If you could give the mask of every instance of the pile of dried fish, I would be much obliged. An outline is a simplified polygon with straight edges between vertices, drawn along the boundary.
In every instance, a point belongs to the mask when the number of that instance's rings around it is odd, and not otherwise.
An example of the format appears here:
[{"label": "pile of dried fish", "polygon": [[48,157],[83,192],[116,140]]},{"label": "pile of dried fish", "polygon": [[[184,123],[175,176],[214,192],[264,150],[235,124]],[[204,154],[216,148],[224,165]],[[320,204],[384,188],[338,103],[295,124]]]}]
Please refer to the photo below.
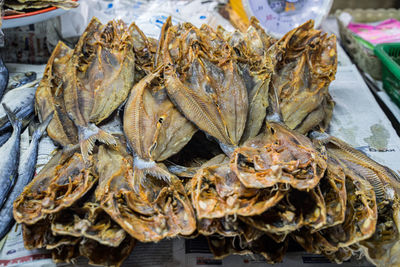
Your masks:
[{"label": "pile of dried fish", "polygon": [[338,139],[323,133],[330,121],[334,105],[327,88],[337,72],[336,38],[314,29],[310,21],[291,31],[279,40],[269,37],[254,18],[246,32],[228,32],[220,27],[215,30],[206,25],[198,28],[189,23],[172,25],[169,18],[164,25],[158,42],[145,36],[135,24],[128,26],[118,20],[104,25],[94,18],[73,50],[60,42],[53,52],[36,93],[35,103],[39,117],[43,119],[54,114],[46,132],[60,148],[14,202],[14,219],[22,224],[25,246],[30,249],[43,248],[51,250],[55,262],[69,262],[79,256],[87,257],[91,264],[119,266],[132,250],[136,242],[156,242],[165,238],[206,236],[211,250],[218,259],[231,254],[262,254],[270,264],[283,260],[289,238],[294,239],[308,251],[325,255],[333,261],[341,262],[356,254],[364,255],[375,265],[398,266],[399,236],[399,201],[400,179],[393,171],[377,163]]},{"label": "pile of dried fish", "polygon": [[79,5],[77,1],[71,0],[5,0],[4,2],[4,6],[6,15],[18,14],[25,10],[34,9],[39,9],[49,7],[55,7],[64,9],[68,9],[75,8]]}]

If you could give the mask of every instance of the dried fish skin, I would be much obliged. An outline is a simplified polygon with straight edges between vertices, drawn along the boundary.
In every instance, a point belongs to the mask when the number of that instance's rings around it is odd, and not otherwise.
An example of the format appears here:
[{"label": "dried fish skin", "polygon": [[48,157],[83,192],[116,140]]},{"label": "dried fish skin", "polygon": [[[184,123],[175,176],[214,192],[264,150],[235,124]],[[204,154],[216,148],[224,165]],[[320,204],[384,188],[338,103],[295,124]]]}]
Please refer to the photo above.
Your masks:
[{"label": "dried fish skin", "polygon": [[136,240],[128,236],[127,236],[121,244],[117,247],[109,247],[101,244],[93,240],[84,238],[79,245],[79,254],[89,259],[89,264],[93,265],[112,266],[118,267],[122,265],[123,261],[130,255],[133,249],[136,244]]},{"label": "dried fish skin", "polygon": [[90,122],[90,116],[94,106],[95,99],[94,90],[102,77],[98,77],[99,71],[96,64],[91,64],[97,60],[96,52],[100,45],[99,40],[102,30],[105,27],[95,16],[90,22],[85,31],[80,38],[72,53],[67,72],[64,81],[65,85],[64,94],[64,101],[67,113],[78,129],[78,134],[81,151],[85,161],[88,161],[88,155],[92,152],[96,140],[109,144],[115,145],[116,141],[111,135],[101,130],[94,124]]},{"label": "dried fish skin", "polygon": [[268,233],[280,235],[286,235],[305,226],[315,229],[321,229],[326,223],[326,210],[324,200],[318,187],[308,191],[309,192],[292,189],[283,197],[281,201],[260,215],[246,217],[240,215],[240,219],[249,225],[261,231]]},{"label": "dried fish skin", "polygon": [[135,64],[135,55],[133,51],[134,44],[134,40],[124,22],[120,21],[111,21],[103,27],[97,37],[96,55],[88,67],[87,72],[88,79],[82,81],[87,83],[94,92],[94,100],[93,107],[90,113],[89,119],[92,123],[97,124],[109,117],[114,110],[121,105],[123,101],[127,98],[134,82]]},{"label": "dried fish skin", "polygon": [[296,189],[303,190],[314,188],[323,176],[327,167],[327,165],[324,153],[317,150],[309,139],[278,123],[268,121],[266,130],[258,136],[247,141],[240,147],[235,150],[231,158],[231,162],[230,166],[232,170],[243,184],[248,188],[264,188],[271,187],[279,183],[287,184]]},{"label": "dried fish skin", "polygon": [[241,142],[245,141],[255,136],[259,133],[266,115],[267,109],[269,105],[268,97],[269,85],[276,62],[275,50],[269,49],[275,41],[273,38],[267,35],[257,19],[252,16],[248,30],[244,33],[237,31],[230,33],[223,32],[224,38],[233,49],[236,54],[239,73],[242,77],[247,90],[249,102],[249,108],[246,122],[246,126],[243,134]]},{"label": "dried fish skin", "polygon": [[283,258],[288,246],[287,240],[280,243],[276,242],[268,236],[264,234],[258,238],[250,242],[246,241],[243,236],[229,237],[224,237],[216,235],[207,237],[210,249],[214,255],[215,258],[220,259],[224,258],[229,255],[234,254],[240,255],[253,254],[261,254],[265,259],[267,263],[272,264],[282,262]]},{"label": "dried fish skin", "polygon": [[[279,59],[276,65],[270,86],[273,86],[277,91],[284,122],[291,129],[301,130],[301,133],[306,133],[311,129],[319,125],[322,126],[327,125],[326,118],[332,115],[333,104],[329,95],[328,88],[330,82],[334,80],[337,68],[337,62],[336,39],[334,35],[328,36],[320,31],[313,29],[314,24],[311,20],[289,32],[274,44],[275,53]],[[329,103],[324,105],[325,109],[320,109],[325,97]],[[310,114],[315,111],[315,115]]]},{"label": "dried fish skin", "polygon": [[162,79],[161,68],[149,74],[135,85],[132,90],[125,107],[124,114],[124,121],[123,125],[126,136],[130,145],[137,157],[143,160],[150,161],[162,161],[179,152],[190,140],[193,135],[197,130],[195,126],[184,117],[179,112],[168,98]]},{"label": "dried fish skin", "polygon": [[45,118],[53,112],[53,118],[47,128],[47,132],[50,138],[55,142],[63,146],[75,144],[78,142],[78,135],[77,128],[69,118],[65,109],[63,94],[63,76],[68,69],[67,66],[73,51],[60,41],[55,48],[46,66],[42,80],[40,82],[35,95],[35,108],[40,118]]},{"label": "dried fish skin", "polygon": [[[132,169],[133,158],[124,151],[111,150],[101,146],[99,149],[99,159],[98,169],[100,173],[100,184],[96,191],[96,196],[100,201],[101,206],[111,217],[115,221],[128,233],[136,239],[142,242],[157,242],[164,238],[180,235],[188,236],[196,230],[196,222],[193,210],[187,197],[182,184],[175,176],[171,175],[170,182],[154,177],[150,173],[146,173],[138,168]],[[161,168],[161,164],[156,168]]]},{"label": "dried fish skin", "polygon": [[18,223],[33,224],[46,216],[46,214],[52,214],[72,205],[91,189],[93,185],[97,182],[97,176],[93,171],[91,166],[86,164],[83,159],[81,154],[76,153],[72,155],[63,155],[63,152],[58,152],[51,160],[25,188],[19,197],[15,200],[13,213],[15,219]]},{"label": "dried fish skin", "polygon": [[237,177],[235,173],[231,171],[227,163],[201,168],[192,179],[191,184],[191,197],[192,203],[196,211],[197,218],[201,219],[206,218],[210,219],[215,218],[222,218],[231,215],[249,216],[258,215],[264,212],[268,209],[272,207],[282,199],[286,193],[283,189],[275,188],[264,189],[246,188]]},{"label": "dried fish skin", "polygon": [[205,24],[199,29],[187,22],[181,25],[170,27],[167,33],[163,50],[163,60],[165,65],[164,76],[168,94],[172,101],[185,116],[203,131],[212,136],[225,145],[238,145],[245,127],[248,109],[247,91],[238,69],[231,47],[215,32]]}]

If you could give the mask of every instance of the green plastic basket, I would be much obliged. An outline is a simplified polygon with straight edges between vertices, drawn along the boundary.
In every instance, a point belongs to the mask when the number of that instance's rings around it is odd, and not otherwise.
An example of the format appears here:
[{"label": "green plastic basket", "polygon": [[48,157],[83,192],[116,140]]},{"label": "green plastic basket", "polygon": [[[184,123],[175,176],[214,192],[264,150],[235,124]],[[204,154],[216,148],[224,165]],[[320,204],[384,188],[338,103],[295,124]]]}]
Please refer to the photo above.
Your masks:
[{"label": "green plastic basket", "polygon": [[400,43],[387,43],[383,44],[380,44],[375,47],[374,51],[377,56],[382,62],[382,80],[384,89],[391,98],[397,105],[400,109]]}]

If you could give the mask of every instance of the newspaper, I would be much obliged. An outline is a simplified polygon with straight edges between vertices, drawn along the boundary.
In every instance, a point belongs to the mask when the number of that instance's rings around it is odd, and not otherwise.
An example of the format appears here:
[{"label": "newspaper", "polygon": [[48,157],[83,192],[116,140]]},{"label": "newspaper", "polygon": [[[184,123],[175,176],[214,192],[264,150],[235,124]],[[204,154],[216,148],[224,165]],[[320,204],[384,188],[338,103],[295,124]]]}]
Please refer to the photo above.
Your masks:
[{"label": "newspaper", "polygon": [[[400,140],[388,119],[378,105],[356,68],[348,58],[339,45],[338,50],[338,70],[335,81],[330,86],[331,95],[336,103],[330,128],[329,133],[340,138],[364,152],[377,161],[399,172]],[[222,260],[214,259],[204,238],[190,239],[176,238],[155,243],[137,244],[132,253],[124,262],[123,266],[161,266],[165,267],[174,266],[202,266],[206,265],[237,266],[265,266],[265,262],[260,255],[244,256],[229,256]],[[58,266],[52,262],[48,251],[44,250],[29,251],[24,249],[20,228],[16,225],[0,246],[0,266],[30,266],[47,267]],[[327,259],[319,255],[314,255],[298,251],[289,251],[285,256],[283,262],[274,266],[293,266],[297,267],[332,266]],[[55,147],[51,140],[47,137],[40,141],[38,167],[42,166],[50,159]],[[28,69],[35,68],[39,76],[43,71],[44,66],[14,65],[13,72],[24,72]],[[373,266],[364,259],[360,261],[353,259],[341,266]],[[74,266],[87,266],[87,261],[81,257]],[[59,266],[72,266],[67,263]]]}]

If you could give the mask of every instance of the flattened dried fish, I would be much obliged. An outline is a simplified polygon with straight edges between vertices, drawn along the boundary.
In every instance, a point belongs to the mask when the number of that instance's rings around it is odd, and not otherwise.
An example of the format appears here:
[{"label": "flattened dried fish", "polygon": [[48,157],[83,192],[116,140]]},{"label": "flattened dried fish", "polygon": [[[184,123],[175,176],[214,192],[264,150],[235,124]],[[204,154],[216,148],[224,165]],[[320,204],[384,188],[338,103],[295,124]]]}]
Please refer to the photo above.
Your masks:
[{"label": "flattened dried fish", "polygon": [[163,49],[163,56],[166,67],[164,73],[168,95],[186,117],[202,130],[212,136],[225,145],[238,145],[244,130],[246,122],[248,107],[247,90],[239,73],[232,49],[219,35],[206,25],[198,29],[189,23],[180,24],[169,28],[166,37]]},{"label": "flattened dried fish", "polygon": [[144,78],[135,85],[132,90],[126,105],[124,115],[124,130],[131,148],[134,150],[135,156],[143,160],[152,162],[165,160],[180,151],[190,140],[196,130],[193,124],[183,117],[170,101],[166,93],[161,74],[162,69],[158,69]]},{"label": "flattened dried fish", "polygon": [[35,100],[35,106],[40,118],[45,118],[52,112],[54,113],[53,118],[48,127],[47,130],[49,137],[55,142],[63,146],[72,145],[78,143],[78,132],[76,127],[69,117],[68,117],[63,98],[64,86],[63,77],[68,69],[67,66],[73,51],[60,41],[55,48],[47,64],[41,81],[36,91]]},{"label": "flattened dried fish", "polygon": [[333,103],[329,95],[328,88],[330,82],[334,80],[337,67],[336,37],[334,35],[328,36],[320,31],[313,29],[314,24],[311,20],[289,32],[276,43],[273,48],[279,61],[276,65],[270,86],[277,90],[284,122],[289,128],[297,130],[302,133],[306,133],[311,129],[319,125],[322,129],[326,128],[332,115]]},{"label": "flattened dried fish", "polygon": [[250,21],[250,25],[245,33],[241,34],[238,30],[232,33],[227,33],[223,30],[222,34],[236,54],[239,73],[242,77],[247,90],[249,102],[249,107],[245,130],[242,137],[242,142],[256,136],[259,132],[265,119],[266,114],[269,103],[268,99],[269,85],[276,61],[276,56],[273,49],[269,49],[273,44],[275,40],[266,34],[256,18],[252,17]]}]

